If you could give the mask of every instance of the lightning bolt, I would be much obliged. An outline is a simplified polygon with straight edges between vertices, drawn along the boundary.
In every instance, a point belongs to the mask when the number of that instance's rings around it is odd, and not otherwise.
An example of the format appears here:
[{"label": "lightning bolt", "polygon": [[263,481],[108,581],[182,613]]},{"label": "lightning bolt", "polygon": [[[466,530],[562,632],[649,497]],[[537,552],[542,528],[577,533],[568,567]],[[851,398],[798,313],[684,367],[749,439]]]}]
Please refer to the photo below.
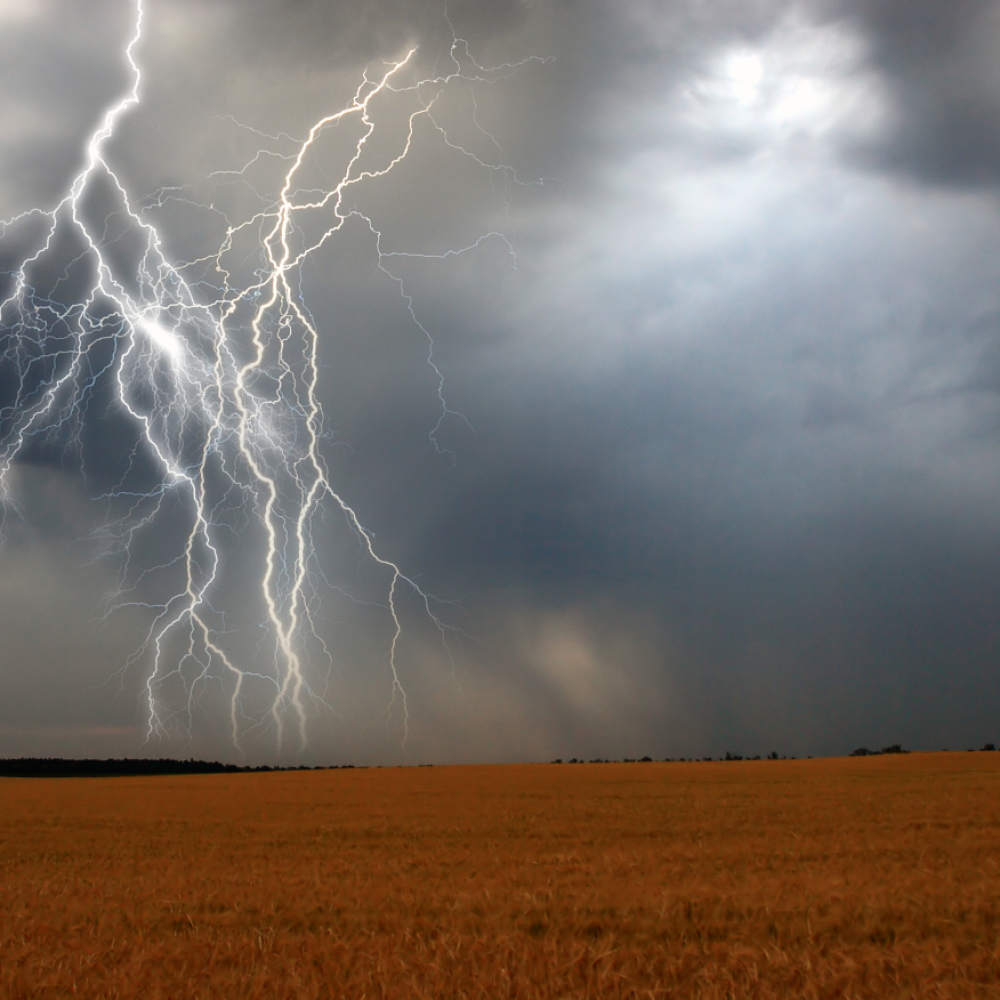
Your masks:
[{"label": "lightning bolt", "polygon": [[[211,175],[217,181],[248,184],[248,171],[265,159],[283,163],[278,191],[241,222],[173,187],[136,200],[107,151],[121,121],[141,104],[142,75],[136,53],[143,39],[143,0],[136,0],[134,29],[123,53],[131,84],[87,140],[81,168],[54,208],[33,208],[0,224],[0,237],[32,230],[35,240],[5,277],[10,288],[0,303],[1,363],[16,382],[12,400],[0,410],[0,503],[16,510],[10,470],[34,440],[79,450],[95,397],[110,387],[115,407],[132,422],[137,442],[124,477],[103,499],[126,512],[105,527],[105,552],[121,557],[120,584],[112,609],[138,604],[150,614],[150,630],[124,669],[143,659],[148,664],[144,692],[148,741],[190,731],[200,692],[213,680],[228,693],[228,727],[236,749],[257,730],[273,731],[279,753],[293,742],[305,750],[310,705],[326,705],[314,660],[332,668],[334,655],[314,626],[326,573],[317,556],[313,530],[334,512],[355,536],[357,548],[384,580],[382,601],[391,634],[387,651],[391,688],[385,718],[401,712],[404,744],[409,734],[409,708],[398,661],[403,637],[402,594],[410,591],[447,644],[456,631],[437,611],[441,603],[376,547],[373,536],[333,483],[323,447],[329,436],[320,399],[322,333],[303,292],[303,266],[356,223],[369,231],[378,270],[396,289],[426,349],[440,410],[428,437],[436,450],[448,408],[432,337],[393,262],[401,258],[446,259],[498,241],[511,267],[517,263],[506,231],[512,186],[522,183],[474,114],[474,124],[493,156],[455,140],[435,112],[443,95],[456,86],[495,82],[539,57],[484,68],[454,31],[445,70],[417,79],[413,49],[374,73],[365,70],[349,103],[316,121],[303,140],[251,131],[263,144],[244,167]],[[437,253],[383,248],[384,236],[371,216],[348,202],[353,192],[376,185],[411,156],[419,127],[486,172],[501,191],[501,207],[490,229],[468,244]],[[249,664],[212,597],[225,587],[235,553],[256,536],[264,543],[256,579],[267,642]],[[150,214],[177,203],[223,218],[225,233],[216,251],[192,261],[171,261]],[[303,179],[325,135],[350,122],[359,134],[338,176],[320,189]],[[378,166],[368,152],[373,136],[392,129],[392,107],[409,109],[395,135],[395,152]],[[145,563],[142,541],[152,536],[175,543],[171,556]],[[250,683],[269,691],[264,712],[247,712],[244,693]],[[154,487],[133,488],[141,456],[157,469]],[[140,599],[140,589],[154,580],[172,582],[155,601]],[[256,247],[248,277],[246,241]]]}]

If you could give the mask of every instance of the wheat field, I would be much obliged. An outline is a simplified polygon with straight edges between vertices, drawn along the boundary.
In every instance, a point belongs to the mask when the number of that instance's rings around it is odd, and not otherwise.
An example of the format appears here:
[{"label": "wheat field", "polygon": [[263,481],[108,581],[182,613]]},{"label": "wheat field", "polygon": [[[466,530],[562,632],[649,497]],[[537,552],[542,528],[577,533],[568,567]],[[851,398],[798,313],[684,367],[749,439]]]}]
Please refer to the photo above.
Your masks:
[{"label": "wheat field", "polygon": [[25,998],[313,998],[1000,997],[1000,753],[946,753],[818,760],[405,768],[112,779],[0,779],[0,995],[6,1000]]}]

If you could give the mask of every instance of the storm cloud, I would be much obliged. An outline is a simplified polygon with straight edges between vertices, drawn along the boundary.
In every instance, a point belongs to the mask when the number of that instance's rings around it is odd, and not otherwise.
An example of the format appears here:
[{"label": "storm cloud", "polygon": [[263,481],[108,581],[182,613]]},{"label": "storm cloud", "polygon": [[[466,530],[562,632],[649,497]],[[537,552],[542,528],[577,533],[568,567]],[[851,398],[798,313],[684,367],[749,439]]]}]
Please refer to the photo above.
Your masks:
[{"label": "storm cloud", "polygon": [[[176,258],[193,259],[218,243],[218,220],[181,203],[156,204],[154,193],[168,187],[200,201],[209,174],[246,164],[261,136],[302,135],[317,115],[348,100],[364,68],[418,43],[422,67],[446,60],[455,30],[484,65],[543,57],[474,90],[477,121],[494,136],[514,181],[500,191],[439,154],[421,156],[370,201],[392,247],[464,245],[501,214],[515,254],[495,241],[459,261],[412,261],[399,265],[442,372],[449,409],[435,449],[436,381],[396,289],[378,283],[364,232],[306,272],[303,287],[321,329],[331,473],[383,550],[445,602],[456,632],[447,649],[416,607],[405,609],[408,642],[400,666],[411,704],[411,737],[404,751],[388,703],[385,624],[337,597],[328,608],[340,666],[312,730],[307,761],[481,760],[740,753],[824,754],[889,743],[932,749],[996,742],[1000,676],[1000,351],[1000,16],[987,0],[580,4],[554,0],[502,3],[151,2],[142,46],[143,102],[124,122],[110,152]],[[3,551],[0,753],[140,753],[144,660],[129,659],[144,631],[141,608],[92,627],[124,570],[100,540],[110,501],[94,499],[119,480],[135,431],[101,399],[91,409],[83,470],[61,441],[39,442],[14,468],[23,515],[9,514]],[[4,218],[57,199],[80,165],[82,143],[128,78],[120,54],[131,24],[122,4],[64,8],[40,3],[8,10],[0,43],[5,105],[0,146],[0,204]],[[209,696],[185,752],[232,756]],[[268,165],[245,186],[210,189],[244,211]],[[18,255],[22,231],[11,228],[0,245],[4,270]],[[366,593],[362,571],[336,584]]]}]

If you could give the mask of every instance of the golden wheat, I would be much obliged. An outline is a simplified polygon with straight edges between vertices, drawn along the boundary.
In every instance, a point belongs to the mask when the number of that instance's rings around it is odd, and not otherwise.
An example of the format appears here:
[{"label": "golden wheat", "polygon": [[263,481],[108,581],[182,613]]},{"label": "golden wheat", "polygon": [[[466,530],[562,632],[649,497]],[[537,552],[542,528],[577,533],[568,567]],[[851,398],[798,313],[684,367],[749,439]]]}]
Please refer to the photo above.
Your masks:
[{"label": "golden wheat", "polygon": [[956,753],[809,761],[453,767],[113,779],[0,779],[0,992],[4,998],[244,998],[875,997],[1000,998],[1000,753]]}]

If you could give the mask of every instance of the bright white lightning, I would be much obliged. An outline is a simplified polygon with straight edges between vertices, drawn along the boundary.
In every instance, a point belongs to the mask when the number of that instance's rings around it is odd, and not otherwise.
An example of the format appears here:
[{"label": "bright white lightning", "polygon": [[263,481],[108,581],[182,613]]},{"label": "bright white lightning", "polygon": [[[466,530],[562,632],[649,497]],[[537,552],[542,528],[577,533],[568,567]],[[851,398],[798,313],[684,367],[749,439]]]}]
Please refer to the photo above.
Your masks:
[{"label": "bright white lightning", "polygon": [[[78,442],[95,385],[111,384],[118,407],[133,421],[144,454],[159,469],[159,485],[136,493],[120,487],[112,496],[130,510],[111,535],[132,578],[173,572],[179,584],[156,602],[140,602],[152,612],[152,625],[141,651],[151,659],[145,690],[149,740],[189,727],[200,684],[213,677],[226,682],[233,745],[261,722],[245,718],[242,696],[248,681],[271,686],[270,716],[280,753],[290,721],[300,749],[306,747],[308,703],[323,699],[310,683],[310,657],[330,652],[312,627],[323,568],[317,565],[312,532],[323,512],[338,511],[372,565],[384,576],[392,689],[388,712],[398,701],[406,736],[409,712],[396,660],[403,629],[398,602],[409,589],[445,638],[449,627],[434,614],[432,597],[379,550],[354,511],[333,486],[321,444],[327,433],[319,396],[321,332],[301,295],[301,268],[353,220],[370,229],[380,271],[395,284],[420,335],[426,337],[441,408],[435,435],[448,412],[429,334],[417,317],[412,298],[390,266],[394,257],[446,258],[496,238],[510,255],[511,245],[501,231],[486,232],[470,245],[435,254],[382,249],[382,236],[372,219],[348,203],[348,192],[388,175],[410,154],[419,120],[426,120],[449,149],[467,157],[506,186],[519,182],[500,156],[493,163],[453,140],[434,115],[435,104],[447,89],[462,82],[497,80],[523,64],[481,67],[460,39],[453,40],[447,72],[412,80],[413,51],[360,82],[351,102],[315,122],[306,138],[280,154],[289,167],[270,203],[247,220],[230,222],[219,250],[200,262],[171,262],[142,206],[170,200],[169,191],[138,201],[109,160],[106,148],[122,118],[140,104],[142,78],[136,52],[144,30],[142,0],[135,0],[135,29],[124,53],[132,83],[126,95],[110,107],[87,143],[82,166],[63,198],[50,210],[33,209],[0,225],[0,236],[19,225],[41,224],[42,236],[8,276],[12,287],[0,304],[1,359],[20,381],[12,403],[0,410],[0,500],[12,502],[7,481],[12,464],[35,437]],[[228,627],[211,602],[231,555],[252,524],[265,541],[258,584],[271,651],[250,665],[231,645]],[[351,119],[361,134],[339,178],[320,190],[300,188],[304,166],[327,129]],[[376,133],[381,105],[406,100],[412,105],[394,156],[376,168],[364,165],[367,142]],[[131,566],[138,539],[155,524],[176,537],[176,552],[162,564]],[[239,247],[252,235],[259,247],[252,280],[240,283]],[[60,253],[71,259],[63,278],[45,287],[37,275]],[[183,686],[185,703],[168,703],[162,693],[171,682]],[[96,223],[90,197],[111,198],[111,207]],[[84,293],[63,301],[59,284],[85,286]],[[196,267],[212,273],[212,281],[188,277]],[[324,218],[319,235],[305,235],[316,218]]]},{"label": "bright white lightning", "polygon": [[140,323],[140,329],[155,345],[175,362],[180,363],[183,357],[183,342],[175,332],[162,325],[157,320],[145,320]]}]

